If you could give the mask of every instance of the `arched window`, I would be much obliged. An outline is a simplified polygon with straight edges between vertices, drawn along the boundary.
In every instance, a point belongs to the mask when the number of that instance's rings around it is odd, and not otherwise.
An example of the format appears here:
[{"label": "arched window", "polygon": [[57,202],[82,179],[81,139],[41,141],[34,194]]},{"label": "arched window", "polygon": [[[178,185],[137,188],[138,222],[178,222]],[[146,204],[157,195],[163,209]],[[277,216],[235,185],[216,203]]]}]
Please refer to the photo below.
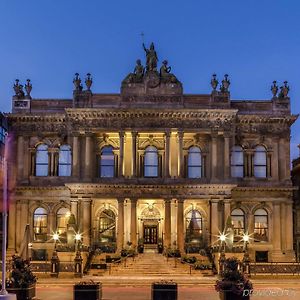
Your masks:
[{"label": "arched window", "polygon": [[194,146],[189,148],[188,155],[188,178],[201,178],[202,176],[202,160],[201,151],[199,147]]},{"label": "arched window", "polygon": [[237,236],[242,236],[245,231],[245,215],[242,209],[237,208],[237,209],[232,210],[231,215],[232,227],[233,225],[234,235]]},{"label": "arched window", "polygon": [[194,209],[192,210],[186,214],[186,241],[188,242],[199,241],[202,234],[203,229],[202,226],[202,217],[199,211]]},{"label": "arched window", "polygon": [[268,239],[268,214],[266,210],[261,208],[262,209],[257,209],[254,214],[254,240],[257,241],[267,241]]},{"label": "arched window", "polygon": [[241,146],[235,146],[232,148],[231,155],[231,177],[236,177],[240,178],[244,176],[244,155],[243,150]]},{"label": "arched window", "polygon": [[70,209],[64,208],[60,208],[57,212],[57,221],[56,232],[61,235],[62,234],[66,233],[67,229],[68,222],[71,214],[69,210]]},{"label": "arched window", "polygon": [[258,178],[266,178],[267,176],[267,155],[265,147],[261,146],[257,146],[255,149],[254,158],[254,176]]},{"label": "arched window", "polygon": [[115,175],[115,159],[114,155],[113,148],[112,146],[106,146],[102,148],[100,159],[100,168],[99,173],[100,177],[108,177],[108,178],[116,176]]},{"label": "arched window", "polygon": [[58,175],[61,176],[71,176],[71,147],[68,145],[61,145],[59,149],[59,160]]},{"label": "arched window", "polygon": [[106,210],[102,211],[99,217],[98,227],[99,237],[99,241],[102,242],[114,242],[116,239],[116,219],[115,215],[113,211],[109,209],[104,209]]},{"label": "arched window", "polygon": [[36,151],[36,162],[35,160],[36,173],[35,171],[36,176],[48,176],[48,162],[49,164],[48,155],[48,146],[45,144],[41,144],[37,146]]},{"label": "arched window", "polygon": [[33,226],[34,240],[37,241],[46,241],[47,239],[48,215],[46,209],[39,207],[34,211],[33,218]]},{"label": "arched window", "polygon": [[158,152],[156,147],[152,146],[148,146],[145,150],[144,163],[144,177],[158,177]]}]

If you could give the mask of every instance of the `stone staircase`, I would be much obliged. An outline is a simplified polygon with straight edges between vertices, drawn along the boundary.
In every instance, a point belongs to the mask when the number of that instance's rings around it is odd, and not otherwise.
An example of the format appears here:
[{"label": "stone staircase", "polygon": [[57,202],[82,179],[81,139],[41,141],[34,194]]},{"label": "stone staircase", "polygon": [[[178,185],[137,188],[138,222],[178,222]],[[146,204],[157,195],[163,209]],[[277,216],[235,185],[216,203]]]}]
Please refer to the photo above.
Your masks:
[{"label": "stone staircase", "polygon": [[175,277],[184,275],[193,276],[193,275],[200,276],[209,275],[210,271],[191,270],[189,265],[181,263],[179,259],[170,258],[168,259],[161,254],[153,253],[143,253],[134,258],[134,261],[132,258],[128,258],[120,264],[111,266],[111,270],[105,273],[110,273],[111,276],[147,276],[170,277]]}]

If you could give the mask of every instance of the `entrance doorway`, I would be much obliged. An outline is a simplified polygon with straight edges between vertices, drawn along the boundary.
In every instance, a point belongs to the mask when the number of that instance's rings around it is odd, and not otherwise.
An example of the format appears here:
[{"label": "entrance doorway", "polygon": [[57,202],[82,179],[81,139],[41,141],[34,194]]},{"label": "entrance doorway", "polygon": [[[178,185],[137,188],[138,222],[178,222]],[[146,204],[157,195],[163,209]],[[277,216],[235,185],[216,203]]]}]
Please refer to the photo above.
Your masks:
[{"label": "entrance doorway", "polygon": [[144,243],[147,244],[157,244],[157,238],[158,226],[156,225],[144,225]]}]

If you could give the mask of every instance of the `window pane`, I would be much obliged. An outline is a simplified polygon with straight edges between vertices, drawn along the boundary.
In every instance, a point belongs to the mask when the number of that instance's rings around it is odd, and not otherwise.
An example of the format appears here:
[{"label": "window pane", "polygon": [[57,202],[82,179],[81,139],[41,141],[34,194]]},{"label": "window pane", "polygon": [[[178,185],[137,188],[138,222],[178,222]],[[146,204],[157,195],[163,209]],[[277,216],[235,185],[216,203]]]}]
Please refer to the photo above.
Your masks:
[{"label": "window pane", "polygon": [[36,176],[48,176],[48,146],[45,144],[41,144],[37,146],[36,153]]},{"label": "window pane", "polygon": [[113,151],[113,147],[109,146],[106,146],[105,148],[104,146],[101,152],[100,163],[100,177],[114,177],[115,161],[115,157]]},{"label": "window pane", "polygon": [[191,210],[186,216],[186,239],[188,242],[192,242],[199,239],[201,237],[202,231],[202,217],[199,211],[195,210]]},{"label": "window pane", "polygon": [[231,176],[234,177],[242,178],[244,175],[244,170],[243,166],[232,166],[231,169]]},{"label": "window pane", "polygon": [[101,169],[101,177],[114,177],[114,166],[102,166]]},{"label": "window pane", "polygon": [[266,167],[264,166],[255,166],[254,171],[254,176],[260,178],[266,178]]},{"label": "window pane", "polygon": [[47,212],[44,208],[40,207],[34,211],[33,218],[33,228],[34,240],[39,241],[46,241],[47,239],[47,230],[48,226],[47,221]]},{"label": "window pane", "polygon": [[188,170],[188,178],[201,178],[201,167],[189,167]]},{"label": "window pane", "polygon": [[158,177],[158,155],[156,147],[150,146],[145,149],[144,166],[144,176],[147,177]]}]

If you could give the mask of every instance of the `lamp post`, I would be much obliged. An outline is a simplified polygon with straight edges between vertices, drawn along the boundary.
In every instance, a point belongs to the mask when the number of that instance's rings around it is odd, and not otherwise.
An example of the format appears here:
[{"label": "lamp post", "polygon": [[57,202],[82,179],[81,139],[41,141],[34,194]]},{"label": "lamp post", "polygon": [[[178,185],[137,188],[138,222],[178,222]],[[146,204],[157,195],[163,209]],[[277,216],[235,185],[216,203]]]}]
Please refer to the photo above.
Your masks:
[{"label": "lamp post", "polygon": [[8,294],[7,290],[6,289],[6,255],[7,233],[7,222],[8,202],[7,204],[8,196],[8,167],[7,163],[8,149],[8,143],[7,134],[4,139],[5,147],[3,162],[3,200],[2,223],[2,236],[3,234],[2,243],[2,287],[0,293],[0,299],[3,300],[16,300],[16,295],[14,294]]},{"label": "lamp post", "polygon": [[[226,248],[226,236],[223,232],[219,237],[220,243],[221,241],[219,249],[220,254],[219,261],[219,274],[223,274],[221,273],[224,272],[224,266],[226,258],[225,254]],[[224,248],[223,250],[223,246],[224,244]]]},{"label": "lamp post", "polygon": [[81,240],[82,235],[80,233],[76,233],[75,236],[75,252],[77,252],[79,248],[79,244]]},{"label": "lamp post", "polygon": [[57,278],[59,274],[59,266],[60,262],[59,258],[57,254],[56,248],[57,242],[59,239],[59,235],[58,233],[54,233],[53,235],[53,239],[55,242],[54,249],[51,260],[51,271],[50,275],[51,277],[55,277]]}]

